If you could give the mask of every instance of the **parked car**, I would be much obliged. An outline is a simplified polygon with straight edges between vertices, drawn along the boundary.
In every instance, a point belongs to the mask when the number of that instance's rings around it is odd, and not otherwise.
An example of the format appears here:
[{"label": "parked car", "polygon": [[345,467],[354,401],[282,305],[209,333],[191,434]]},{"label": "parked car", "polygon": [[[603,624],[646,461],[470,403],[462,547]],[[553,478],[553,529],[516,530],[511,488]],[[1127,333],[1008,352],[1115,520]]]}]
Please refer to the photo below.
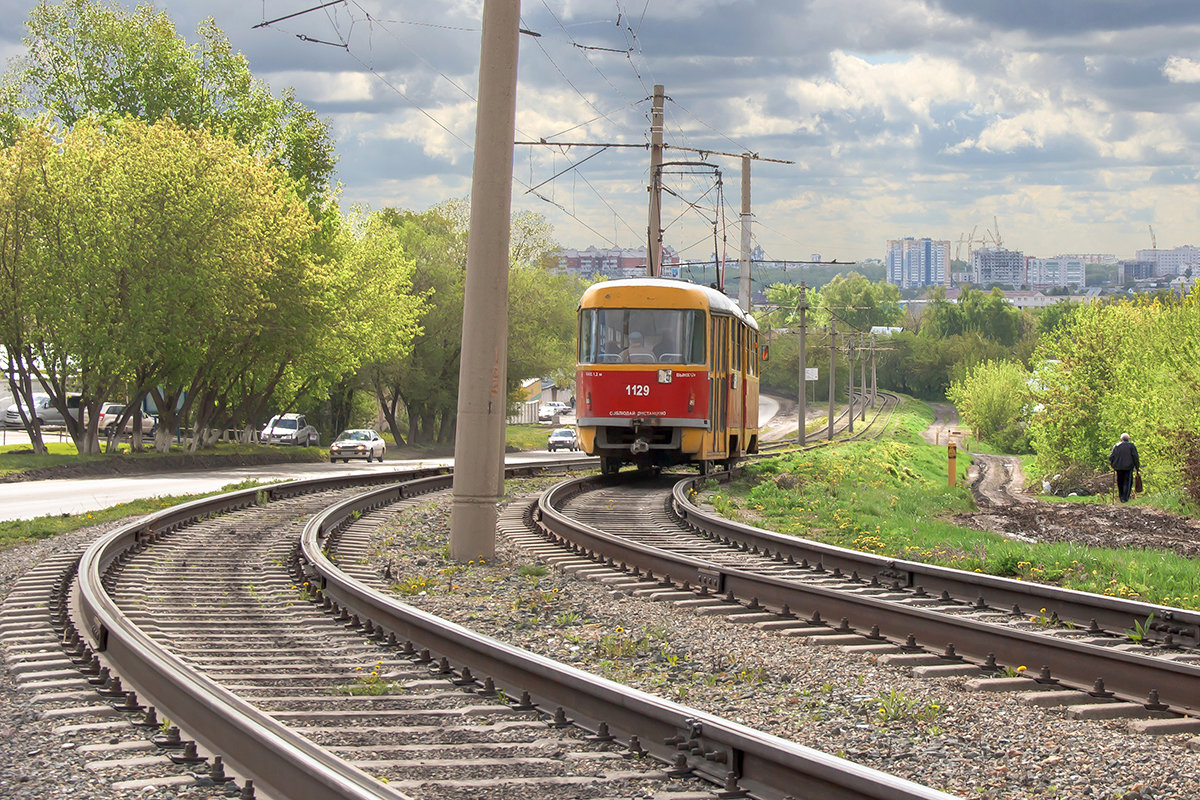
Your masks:
[{"label": "parked car", "polygon": [[550,435],[548,441],[547,448],[551,453],[558,449],[567,449],[573,451],[579,450],[576,430],[573,428],[557,428]]},{"label": "parked car", "polygon": [[375,458],[382,463],[386,450],[386,443],[377,431],[370,429],[348,429],[339,434],[335,440],[330,446],[330,462],[340,459],[344,462],[348,462],[352,458],[365,458],[368,463]]},{"label": "parked car", "polygon": [[[38,419],[41,427],[62,427],[65,423],[64,416],[52,402],[49,396],[44,394],[33,395],[34,405],[33,413]],[[17,404],[15,403],[6,408],[4,422],[7,427],[22,427],[23,425]],[[79,395],[68,395],[67,400],[68,410],[76,419],[80,419],[82,414],[81,399]]]},{"label": "parked car", "polygon": [[559,401],[549,401],[540,405],[538,409],[538,420],[544,422],[552,421],[554,416],[562,414],[570,407],[567,404]]},{"label": "parked car", "polygon": [[[110,437],[114,435],[117,423],[126,408],[124,404],[112,403],[106,403],[101,408],[98,418],[97,429],[102,432],[105,436]],[[148,434],[155,428],[156,418],[144,411],[141,416],[141,429],[143,434]],[[125,434],[132,434],[135,416],[131,413],[130,417],[126,420],[121,432]]]},{"label": "parked car", "polygon": [[260,442],[265,444],[280,445],[313,446],[319,445],[319,433],[315,427],[308,424],[304,415],[298,414],[283,414],[272,417],[263,429],[260,435]]}]

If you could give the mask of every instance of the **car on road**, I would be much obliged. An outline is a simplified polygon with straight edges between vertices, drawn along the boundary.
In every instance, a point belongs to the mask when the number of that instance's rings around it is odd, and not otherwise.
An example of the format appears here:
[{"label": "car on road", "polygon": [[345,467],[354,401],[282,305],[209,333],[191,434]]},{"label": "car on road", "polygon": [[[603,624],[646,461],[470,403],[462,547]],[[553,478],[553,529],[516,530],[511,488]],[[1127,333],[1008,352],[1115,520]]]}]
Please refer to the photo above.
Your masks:
[{"label": "car on road", "polygon": [[[52,402],[49,396],[44,394],[35,394],[33,398],[34,402],[34,412],[41,427],[62,427],[65,423],[64,416]],[[17,403],[13,403],[5,410],[4,423],[6,427],[23,427]],[[80,419],[82,414],[81,399],[79,395],[68,395],[67,400],[68,410],[76,419]],[[30,415],[28,409],[25,414]]]},{"label": "car on road", "polygon": [[550,401],[539,405],[538,411],[538,420],[542,422],[547,422],[552,421],[555,415],[565,414],[569,407],[567,404],[559,401]]},{"label": "car on road", "polygon": [[550,434],[547,445],[548,451],[553,452],[559,449],[567,449],[575,452],[579,449],[576,430],[573,428],[557,428]]},{"label": "car on road", "polygon": [[365,458],[368,463],[374,458],[382,463],[386,450],[386,443],[377,431],[370,429],[348,429],[339,434],[330,447],[330,461],[334,462],[340,459],[344,462],[348,462],[352,458]]},{"label": "car on road", "polygon": [[315,427],[307,423],[305,416],[301,414],[283,414],[274,416],[264,427],[260,435],[260,442],[265,444],[278,445],[313,446],[319,445],[319,433]]},{"label": "car on road", "polygon": [[[116,425],[126,408],[124,404],[114,403],[105,403],[101,408],[98,418],[97,429],[108,438],[116,434]],[[156,418],[148,413],[143,412],[141,416],[141,429],[143,434],[148,434],[153,430],[156,423]],[[133,430],[134,418],[132,412],[120,431],[125,434],[131,434]]]}]

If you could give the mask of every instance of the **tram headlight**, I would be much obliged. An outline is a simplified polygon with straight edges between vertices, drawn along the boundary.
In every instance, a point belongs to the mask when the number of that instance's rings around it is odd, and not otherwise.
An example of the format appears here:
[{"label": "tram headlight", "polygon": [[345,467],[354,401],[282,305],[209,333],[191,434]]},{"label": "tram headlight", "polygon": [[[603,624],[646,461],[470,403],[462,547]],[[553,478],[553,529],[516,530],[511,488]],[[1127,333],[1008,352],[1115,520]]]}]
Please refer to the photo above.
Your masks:
[{"label": "tram headlight", "polygon": [[660,369],[658,372],[658,383],[663,384],[668,384],[672,383],[673,377],[673,371],[669,369]]}]

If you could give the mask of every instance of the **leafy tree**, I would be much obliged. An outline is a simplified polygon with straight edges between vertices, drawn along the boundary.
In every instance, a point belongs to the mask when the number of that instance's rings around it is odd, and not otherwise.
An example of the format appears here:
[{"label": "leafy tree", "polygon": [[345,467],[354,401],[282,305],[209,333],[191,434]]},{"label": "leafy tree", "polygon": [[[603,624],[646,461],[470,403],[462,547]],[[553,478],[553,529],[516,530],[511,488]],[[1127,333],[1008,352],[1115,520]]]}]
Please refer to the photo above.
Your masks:
[{"label": "leafy tree", "polygon": [[844,275],[840,274],[821,290],[821,305],[827,307],[831,313],[855,330],[862,331],[868,330],[873,326],[891,326],[901,317],[899,287],[886,282],[873,283],[856,271]]},{"label": "leafy tree", "polygon": [[[26,306],[30,300],[28,250],[37,247],[36,219],[47,204],[44,194],[44,182],[38,179],[50,158],[52,143],[41,126],[28,126],[20,130],[14,144],[0,151],[0,345],[6,353],[5,374],[14,397],[21,398],[24,410],[33,408],[33,395],[40,390],[25,365],[32,360],[32,347]],[[34,451],[40,455],[46,452],[39,425],[35,422],[28,427]]]},{"label": "leafy tree", "polygon": [[[64,408],[68,388],[81,390],[90,417],[86,427],[66,423],[81,453],[97,450],[96,410],[113,392],[132,384],[138,397],[153,387],[161,417],[158,446],[164,450],[175,427],[196,407],[198,427],[204,427],[231,387],[246,386],[246,375],[265,374],[312,338],[285,298],[316,295],[311,245],[315,225],[287,177],[234,142],[201,130],[186,130],[167,119],[151,125],[128,118],[104,126],[81,119],[70,132],[40,131],[51,149],[38,178],[44,199],[28,237],[38,246],[25,249],[19,266],[26,280],[26,368]],[[175,400],[188,393],[178,413]]]},{"label": "leafy tree", "polygon": [[1164,303],[1156,298],[1143,298],[1107,304],[1089,304],[1079,307],[1069,323],[1043,337],[1035,358],[1035,399],[1042,406],[1028,425],[1040,468],[1048,473],[1078,464],[1106,471],[1108,451],[1120,432],[1128,431],[1138,444],[1146,474],[1162,481],[1180,480],[1186,456],[1179,443],[1200,430],[1200,297],[1193,293],[1183,300]]},{"label": "leafy tree", "polygon": [[1030,375],[1023,366],[1010,360],[989,361],[975,365],[963,380],[953,382],[945,395],[954,404],[962,418],[975,432],[978,437],[994,444],[1006,452],[1022,453],[1029,450],[1024,427],[1031,409],[1029,381]]},{"label": "leafy tree", "polygon": [[140,5],[131,13],[120,5],[90,0],[63,0],[59,4],[39,0],[27,20],[26,52],[16,58],[0,89],[0,133],[11,143],[19,117],[47,111],[68,128],[89,115],[104,120],[133,116],[152,122],[169,116],[186,128],[206,128],[248,147],[254,154],[277,162],[297,183],[299,193],[314,211],[331,209],[327,194],[336,156],[326,126],[288,90],[276,99],[266,86],[252,76],[246,57],[233,51],[226,37],[210,18],[199,25],[197,45],[182,40],[166,13],[149,5]]},{"label": "leafy tree", "polygon": [[[453,423],[457,409],[457,394],[467,239],[462,205],[451,203],[436,207],[423,213],[386,209],[379,212],[380,222],[394,228],[405,253],[414,260],[413,290],[427,297],[419,322],[422,331],[413,340],[411,349],[401,358],[377,361],[369,370],[370,381],[397,444],[447,442],[453,438]],[[407,430],[401,428],[400,420],[407,416]]]},{"label": "leafy tree", "polygon": [[321,367],[338,378],[329,392],[332,430],[349,427],[355,391],[369,388],[369,367],[376,364],[403,359],[411,349],[414,338],[422,332],[418,322],[426,296],[413,294],[412,286],[414,263],[406,253],[399,232],[379,215],[367,215],[359,212],[344,229],[339,244],[341,255],[330,315],[334,324],[325,324],[321,345],[310,353],[313,367]]}]

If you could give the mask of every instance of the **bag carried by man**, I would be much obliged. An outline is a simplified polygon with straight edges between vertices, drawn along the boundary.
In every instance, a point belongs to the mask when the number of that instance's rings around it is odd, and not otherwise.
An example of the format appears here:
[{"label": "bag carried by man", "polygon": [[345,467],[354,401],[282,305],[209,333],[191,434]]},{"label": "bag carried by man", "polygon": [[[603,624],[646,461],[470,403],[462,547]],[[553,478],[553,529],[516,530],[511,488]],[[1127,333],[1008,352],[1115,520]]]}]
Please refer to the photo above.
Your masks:
[{"label": "bag carried by man", "polygon": [[1140,470],[1135,471],[1134,484],[1134,488],[1136,492],[1141,493],[1143,490],[1143,484],[1142,479],[1140,475]]}]

